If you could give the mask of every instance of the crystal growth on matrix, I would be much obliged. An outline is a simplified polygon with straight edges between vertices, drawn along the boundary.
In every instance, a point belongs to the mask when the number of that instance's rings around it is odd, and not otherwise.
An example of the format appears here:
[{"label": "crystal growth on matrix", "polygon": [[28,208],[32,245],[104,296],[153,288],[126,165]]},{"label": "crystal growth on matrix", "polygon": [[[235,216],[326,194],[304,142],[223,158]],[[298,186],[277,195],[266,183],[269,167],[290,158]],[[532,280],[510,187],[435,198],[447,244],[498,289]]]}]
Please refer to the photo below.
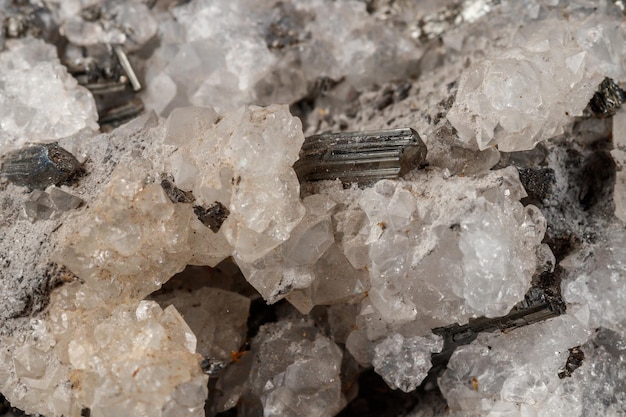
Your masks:
[{"label": "crystal growth on matrix", "polygon": [[338,179],[347,183],[355,182],[360,183],[372,182],[382,179],[394,179],[402,176],[425,162],[427,151],[426,146],[415,130],[408,128],[367,132],[353,132],[327,133],[313,136],[306,138],[300,153],[300,158],[293,166],[301,181],[333,180]]}]

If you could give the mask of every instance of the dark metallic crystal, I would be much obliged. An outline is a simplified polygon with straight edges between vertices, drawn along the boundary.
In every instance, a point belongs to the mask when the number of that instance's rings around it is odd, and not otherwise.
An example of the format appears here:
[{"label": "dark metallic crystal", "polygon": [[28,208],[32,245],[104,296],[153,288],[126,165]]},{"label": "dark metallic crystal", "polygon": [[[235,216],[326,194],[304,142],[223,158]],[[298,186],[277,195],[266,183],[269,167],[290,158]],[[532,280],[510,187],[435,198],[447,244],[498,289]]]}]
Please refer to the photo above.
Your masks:
[{"label": "dark metallic crystal", "polygon": [[200,362],[200,366],[203,372],[204,373],[211,376],[214,376],[218,374],[226,367],[226,363],[216,358],[205,358]]},{"label": "dark metallic crystal", "polygon": [[61,147],[56,143],[50,143],[26,147],[6,154],[2,159],[2,165],[0,169],[0,174],[16,185],[29,187],[31,189],[44,189],[51,185],[57,185],[66,181],[81,171],[82,169],[81,165],[73,155]]},{"label": "dark metallic crystal", "polygon": [[571,377],[572,373],[581,366],[583,361],[585,357],[584,353],[579,346],[575,346],[577,347],[570,348],[569,351],[570,352],[565,365],[558,373],[559,378],[563,379],[566,377]]},{"label": "dark metallic crystal", "polygon": [[194,206],[194,212],[199,220],[206,226],[210,228],[216,234],[220,229],[223,223],[227,218],[230,213],[227,207],[226,207],[221,203],[216,201],[215,203],[207,208],[199,205]]},{"label": "dark metallic crystal", "polygon": [[396,179],[425,163],[427,148],[415,130],[408,128],[377,131],[328,133],[313,136],[306,138],[300,153],[300,159],[294,164],[294,168],[301,182],[310,181],[339,179],[346,183],[368,183],[382,179]]},{"label": "dark metallic crystal", "polygon": [[109,109],[100,114],[99,112],[99,123],[102,125],[109,125],[113,127],[116,127],[138,116],[144,109],[143,103],[140,98],[135,98],[123,104]]},{"label": "dark metallic crystal", "polygon": [[174,182],[174,178],[165,174],[162,175],[161,185],[164,191],[170,200],[174,203],[192,203],[195,201],[195,197],[191,191],[184,191],[177,187]]},{"label": "dark metallic crystal", "polygon": [[613,116],[615,112],[626,100],[626,92],[619,87],[612,79],[607,77],[602,82],[599,86],[598,89],[590,101],[588,107],[593,116],[603,118]]},{"label": "dark metallic crystal", "polygon": [[434,366],[445,367],[454,350],[459,346],[471,343],[482,332],[509,331],[561,315],[565,312],[565,303],[558,297],[539,285],[531,287],[524,299],[520,302],[505,316],[497,318],[487,318],[483,317],[469,320],[468,324],[462,325],[454,324],[447,326],[433,329],[433,333],[440,335],[444,338],[444,347],[441,353],[433,355],[432,362]]}]

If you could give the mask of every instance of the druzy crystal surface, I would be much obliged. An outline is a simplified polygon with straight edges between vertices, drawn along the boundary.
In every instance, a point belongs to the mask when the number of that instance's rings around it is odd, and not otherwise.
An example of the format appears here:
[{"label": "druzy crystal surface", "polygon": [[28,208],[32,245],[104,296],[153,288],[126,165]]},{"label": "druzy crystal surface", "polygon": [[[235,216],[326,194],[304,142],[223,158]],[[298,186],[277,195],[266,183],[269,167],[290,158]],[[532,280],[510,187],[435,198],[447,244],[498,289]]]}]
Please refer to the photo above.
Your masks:
[{"label": "druzy crystal surface", "polygon": [[[90,93],[78,84],[76,80],[68,74],[67,69],[60,64],[54,47],[39,39],[11,40],[6,42],[6,49],[0,55],[0,112],[3,116],[0,120],[0,154],[20,147],[29,142],[51,141],[70,136],[82,130],[94,130],[98,128],[95,102]],[[36,86],[36,88],[23,88],[26,86]]]},{"label": "druzy crystal surface", "polygon": [[570,0],[455,0],[437,1],[345,0],[38,1],[0,2],[0,416],[11,406],[46,417],[189,416],[441,416],[486,417],[626,416],[626,249],[626,135],[623,2]]}]

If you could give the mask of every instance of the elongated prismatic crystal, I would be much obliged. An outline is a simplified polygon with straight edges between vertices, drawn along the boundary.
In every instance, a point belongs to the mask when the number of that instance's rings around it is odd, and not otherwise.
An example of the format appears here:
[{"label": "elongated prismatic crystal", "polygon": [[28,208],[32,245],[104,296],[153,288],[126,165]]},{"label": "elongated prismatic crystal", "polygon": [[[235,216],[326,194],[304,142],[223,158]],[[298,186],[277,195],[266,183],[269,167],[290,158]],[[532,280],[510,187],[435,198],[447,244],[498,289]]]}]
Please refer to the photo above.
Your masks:
[{"label": "elongated prismatic crystal", "polygon": [[366,183],[384,179],[393,179],[401,177],[410,171],[424,164],[427,152],[425,145],[416,131],[409,128],[375,131],[328,133],[306,137],[300,153],[300,159],[294,164],[294,168],[301,182],[307,181],[330,180],[338,179],[347,183]]}]

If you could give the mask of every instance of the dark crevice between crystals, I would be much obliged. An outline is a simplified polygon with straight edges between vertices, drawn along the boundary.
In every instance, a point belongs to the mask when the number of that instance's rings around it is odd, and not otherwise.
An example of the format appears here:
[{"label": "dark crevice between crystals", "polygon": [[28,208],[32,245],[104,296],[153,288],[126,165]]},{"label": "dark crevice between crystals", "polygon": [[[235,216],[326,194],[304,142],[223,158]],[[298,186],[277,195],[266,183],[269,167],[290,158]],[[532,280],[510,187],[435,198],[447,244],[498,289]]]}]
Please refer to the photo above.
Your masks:
[{"label": "dark crevice between crystals", "polygon": [[[591,154],[585,161],[579,179],[581,185],[581,189],[579,195],[579,201],[584,211],[587,211],[598,204],[601,201],[605,201],[612,196],[615,179],[616,166],[613,159],[608,151],[600,150]],[[612,185],[607,188],[607,184]]]},{"label": "dark crevice between crystals", "polygon": [[424,391],[421,387],[411,392],[407,393],[400,390],[394,390],[390,388],[380,375],[378,375],[373,369],[369,369],[362,372],[358,380],[359,388],[359,392],[356,398],[349,402],[348,405],[335,417],[397,417],[416,407],[424,395]]},{"label": "dark crevice between crystals", "polygon": [[520,180],[528,195],[520,201],[525,206],[529,204],[539,205],[544,201],[551,196],[553,187],[556,182],[555,173],[552,168],[547,168],[540,167],[536,168],[518,168]]},{"label": "dark crevice between crystals", "polygon": [[26,414],[25,412],[14,407],[12,407],[8,400],[0,393],[0,417],[42,417],[38,414],[32,415]]},{"label": "dark crevice between crystals", "polygon": [[303,123],[303,131],[306,131],[308,127],[306,123],[308,119],[308,115],[316,109],[316,102],[319,97],[323,97],[331,90],[344,81],[344,78],[340,78],[339,80],[335,80],[329,77],[324,76],[317,78],[314,82],[310,82],[307,89],[307,94],[301,99],[290,105],[290,113],[294,116],[298,117]]}]

